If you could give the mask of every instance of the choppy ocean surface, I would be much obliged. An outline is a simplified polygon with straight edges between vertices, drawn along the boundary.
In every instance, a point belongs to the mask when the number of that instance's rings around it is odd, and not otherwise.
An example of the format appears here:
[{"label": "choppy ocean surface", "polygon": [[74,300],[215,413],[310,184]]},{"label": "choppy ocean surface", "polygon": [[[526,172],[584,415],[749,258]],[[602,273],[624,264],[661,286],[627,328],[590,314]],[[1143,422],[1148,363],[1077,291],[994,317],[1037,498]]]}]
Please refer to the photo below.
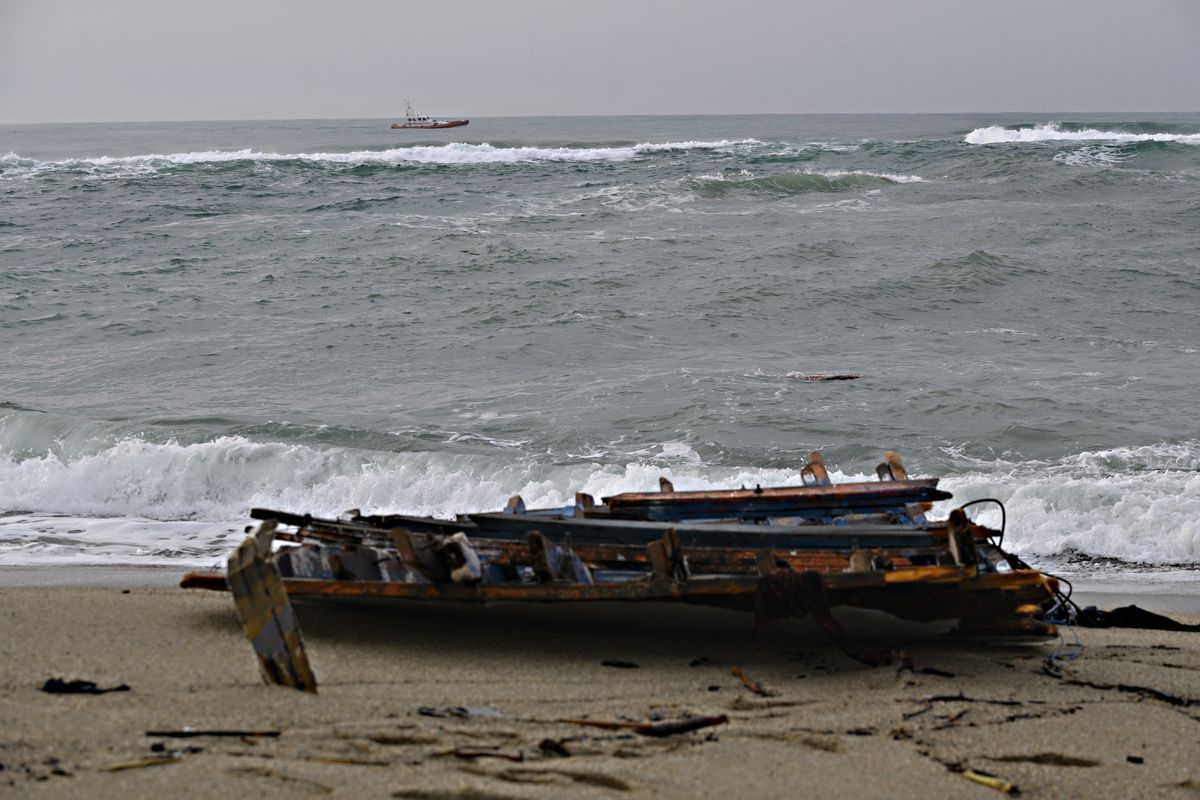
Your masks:
[{"label": "choppy ocean surface", "polygon": [[[679,488],[795,483],[808,450],[821,449],[837,480],[870,475],[884,448],[899,449],[913,474],[940,476],[959,501],[996,496],[1008,505],[1007,545],[1034,563],[1093,577],[1138,574],[1188,588],[1200,572],[1200,114],[1115,115],[781,116],[472,119],[470,127],[438,132],[391,131],[387,120],[0,126],[0,564],[217,564],[240,537],[252,505],[331,515],[348,508],[438,515],[497,508],[514,492],[537,506],[655,486],[663,473]],[[855,373],[858,381],[810,382],[805,375]]]}]

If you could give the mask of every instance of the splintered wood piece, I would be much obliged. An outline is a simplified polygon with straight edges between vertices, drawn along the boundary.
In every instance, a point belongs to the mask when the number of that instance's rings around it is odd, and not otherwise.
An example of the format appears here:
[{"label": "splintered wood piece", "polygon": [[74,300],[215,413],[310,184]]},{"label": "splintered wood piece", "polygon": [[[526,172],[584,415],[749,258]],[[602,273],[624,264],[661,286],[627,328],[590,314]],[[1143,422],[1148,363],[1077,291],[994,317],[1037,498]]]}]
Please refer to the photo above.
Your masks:
[{"label": "splintered wood piece", "polygon": [[528,532],[526,537],[532,568],[539,581],[545,583],[554,581],[558,578],[557,566],[551,557],[549,544],[541,532],[536,530]]},{"label": "splintered wood piece", "polygon": [[808,463],[801,469],[801,482],[805,485],[830,485],[831,483],[824,463],[822,454],[818,451],[811,451],[808,457]]},{"label": "splintered wood piece", "polygon": [[665,476],[660,476],[659,481],[659,487],[661,492],[668,493],[674,493],[674,489],[673,482]]},{"label": "splintered wood piece", "polygon": [[531,531],[526,537],[533,569],[540,582],[562,581],[590,585],[595,582],[590,570],[571,547],[569,538],[561,545],[552,544],[540,531]]},{"label": "splintered wood piece", "polygon": [[677,531],[673,528],[669,528],[661,539],[650,543],[646,546],[648,555],[655,577],[672,580],[687,580],[690,576],[690,572],[685,555],[682,550]]},{"label": "splintered wood piece", "polygon": [[665,547],[662,540],[657,540],[646,545],[647,553],[655,578],[669,579],[671,572],[669,559],[665,551]]},{"label": "splintered wood piece", "polygon": [[584,584],[594,584],[594,579],[590,569],[576,553],[571,544],[570,534],[568,533],[562,545],[552,545],[552,556],[556,559],[558,575],[574,582]]},{"label": "splintered wood piece", "polygon": [[254,553],[257,558],[267,559],[270,554],[275,535],[277,523],[273,520],[263,522],[252,534],[254,545]]},{"label": "splintered wood piece", "polygon": [[257,531],[241,543],[229,557],[227,564],[227,582],[232,594],[247,637],[255,650],[264,682],[281,685],[316,693],[317,685],[305,652],[301,633],[277,567],[269,558],[270,544],[274,534],[275,521],[269,520],[262,523]]},{"label": "splintered wood piece", "polygon": [[428,580],[434,583],[443,583],[451,580],[450,570],[444,560],[435,553],[431,535],[414,533],[402,528],[394,528],[389,531],[392,541],[405,564]]}]

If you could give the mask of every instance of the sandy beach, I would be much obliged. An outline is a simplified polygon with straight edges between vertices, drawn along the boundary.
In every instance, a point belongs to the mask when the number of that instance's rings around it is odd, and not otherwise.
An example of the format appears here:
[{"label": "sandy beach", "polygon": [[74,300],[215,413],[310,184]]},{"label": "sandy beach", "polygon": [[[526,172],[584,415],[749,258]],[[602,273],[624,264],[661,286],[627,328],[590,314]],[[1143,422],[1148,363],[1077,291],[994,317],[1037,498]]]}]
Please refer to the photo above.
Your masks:
[{"label": "sandy beach", "polygon": [[[900,625],[864,614],[838,614],[859,637],[908,652],[913,667],[867,668],[844,657],[809,622],[778,622],[756,633],[749,616],[703,609],[645,606],[439,608],[410,604],[296,605],[320,688],[316,696],[263,685],[227,595],[172,588],[165,573],[104,572],[52,586],[36,585],[36,571],[7,575],[0,596],[4,635],[0,642],[0,795],[17,797],[289,797],[326,795],[470,800],[565,797],[996,797],[997,790],[967,779],[965,769],[1015,785],[1023,797],[1195,797],[1200,795],[1200,635],[1127,630],[1079,631],[1084,651],[1055,674],[1043,667],[1059,643],[953,640],[941,626]],[[697,715],[726,716],[726,723],[660,739],[568,721],[664,722]],[[130,690],[97,695],[51,695],[39,688],[53,677],[94,681],[102,688],[128,684]],[[247,732],[243,735],[178,737],[162,734],[190,729]],[[732,672],[737,667],[762,690],[757,694]]]}]

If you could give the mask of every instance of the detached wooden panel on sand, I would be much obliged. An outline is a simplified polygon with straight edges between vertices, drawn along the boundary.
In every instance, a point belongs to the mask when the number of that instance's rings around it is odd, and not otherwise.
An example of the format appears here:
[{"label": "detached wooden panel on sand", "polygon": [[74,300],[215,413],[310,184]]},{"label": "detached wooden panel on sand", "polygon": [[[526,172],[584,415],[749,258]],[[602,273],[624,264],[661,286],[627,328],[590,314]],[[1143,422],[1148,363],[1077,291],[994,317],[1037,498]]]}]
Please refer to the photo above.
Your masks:
[{"label": "detached wooden panel on sand", "polygon": [[283,581],[275,564],[268,560],[275,527],[274,521],[261,524],[256,533],[242,542],[229,556],[227,564],[227,584],[234,598],[247,637],[253,645],[264,681],[316,693],[317,684],[306,655],[299,626],[289,601]]}]

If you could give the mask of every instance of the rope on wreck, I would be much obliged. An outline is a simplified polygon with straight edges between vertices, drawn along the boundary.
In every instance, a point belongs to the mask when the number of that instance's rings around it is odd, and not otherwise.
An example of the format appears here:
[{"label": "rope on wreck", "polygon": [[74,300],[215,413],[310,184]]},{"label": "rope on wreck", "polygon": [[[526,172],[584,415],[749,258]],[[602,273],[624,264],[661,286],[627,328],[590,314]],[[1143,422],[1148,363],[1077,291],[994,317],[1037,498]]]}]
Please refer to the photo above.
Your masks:
[{"label": "rope on wreck", "polygon": [[[1055,649],[1047,659],[1047,664],[1057,670],[1059,657],[1074,660],[1083,652],[1083,646],[1078,631],[1078,622],[1081,611],[1078,606],[1071,598],[1073,591],[1073,584],[1067,579],[1043,571],[1044,575],[1055,578],[1060,584],[1065,584],[1068,588],[1065,594],[1060,590],[1056,590],[1056,603],[1043,615],[1046,621],[1059,627],[1059,642]],[[1073,642],[1069,643],[1062,631],[1070,631]]]},{"label": "rope on wreck", "polygon": [[[1044,570],[1038,570],[1044,575],[1057,581],[1060,586],[1065,584],[1068,590],[1064,593],[1061,589],[1055,589],[1055,603],[1043,615],[1044,620],[1059,627],[1059,640],[1055,649],[1046,660],[1047,665],[1056,671],[1060,669],[1059,658],[1074,660],[1082,654],[1084,648],[1078,630],[1078,624],[1082,611],[1072,598],[1073,592],[1073,583],[1067,579]],[[1011,554],[1012,559],[1016,561],[1018,567],[1022,569],[1033,569],[1016,554]],[[1064,629],[1070,632],[1072,640],[1069,644],[1063,633]]]},{"label": "rope on wreck", "polygon": [[[1055,625],[1060,629],[1058,644],[1047,660],[1048,664],[1057,669],[1059,658],[1074,660],[1082,653],[1083,647],[1078,631],[1078,621],[1083,612],[1072,599],[1073,584],[1067,579],[1039,569],[1043,575],[1055,579],[1061,585],[1065,584],[1068,590],[1064,593],[1061,589],[1055,589],[1055,603],[1042,615],[1045,621]],[[976,504],[993,503],[1000,508],[1001,524],[998,539],[995,543],[996,547],[1002,547],[1006,530],[1007,518],[1006,509],[1002,501],[996,498],[981,498],[963,504],[960,508],[965,509]],[[1033,569],[1028,564],[1014,554],[1010,554],[1019,569]],[[1066,636],[1062,633],[1063,629],[1069,631],[1073,641],[1068,643]]]},{"label": "rope on wreck", "polygon": [[[1073,584],[1067,579],[1043,570],[1038,570],[1042,574],[1068,586],[1066,593],[1056,589],[1055,595],[1056,603],[1044,614],[1046,621],[1058,625],[1075,626],[1082,611],[1071,598],[1073,591]],[[994,543],[996,547],[1002,547],[1005,535],[1007,519],[1006,509],[1002,501],[996,498],[981,498],[963,504],[960,508],[965,509],[971,506],[984,503],[993,503],[999,508],[1001,515],[1001,523],[998,540]],[[1014,553],[1007,554],[1019,569],[1032,570],[1033,568]]]}]

